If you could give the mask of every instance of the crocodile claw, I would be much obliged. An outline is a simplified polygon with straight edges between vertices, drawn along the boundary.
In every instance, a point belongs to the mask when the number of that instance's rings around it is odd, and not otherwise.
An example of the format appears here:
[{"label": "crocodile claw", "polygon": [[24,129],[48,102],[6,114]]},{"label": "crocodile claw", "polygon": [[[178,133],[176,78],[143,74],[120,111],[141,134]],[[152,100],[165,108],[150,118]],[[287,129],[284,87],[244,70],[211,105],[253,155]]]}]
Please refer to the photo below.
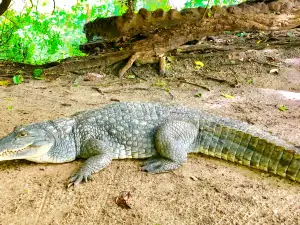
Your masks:
[{"label": "crocodile claw", "polygon": [[78,172],[71,176],[71,178],[69,180],[68,186],[66,187],[70,188],[72,186],[76,187],[77,186],[82,182],[86,182],[85,183],[89,180],[93,180],[92,175],[83,173],[82,171],[78,171]]}]

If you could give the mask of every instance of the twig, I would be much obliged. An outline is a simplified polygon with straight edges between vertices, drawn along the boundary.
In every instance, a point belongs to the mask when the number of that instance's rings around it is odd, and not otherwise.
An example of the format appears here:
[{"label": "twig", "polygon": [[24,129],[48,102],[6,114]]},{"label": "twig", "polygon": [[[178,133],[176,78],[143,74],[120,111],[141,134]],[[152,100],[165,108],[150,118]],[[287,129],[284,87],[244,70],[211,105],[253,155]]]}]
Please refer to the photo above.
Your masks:
[{"label": "twig", "polygon": [[219,83],[223,83],[228,82],[228,81],[224,79],[220,79],[215,77],[212,77],[204,76],[205,79],[215,81]]},{"label": "twig", "polygon": [[106,93],[117,93],[126,91],[141,90],[145,91],[149,91],[149,88],[137,87],[133,87],[121,89],[117,89],[105,90],[101,90],[100,88],[96,87],[90,87],[93,89],[104,95]]},{"label": "twig", "polygon": [[181,53],[187,53],[195,51],[202,51],[202,52],[210,50],[211,51],[228,51],[232,49],[233,48],[228,47],[216,46],[205,44],[198,44],[194,45],[184,45],[179,47],[180,51],[179,53],[178,51],[179,56]]},{"label": "twig", "polygon": [[96,87],[90,87],[94,90],[95,90],[101,94],[104,95],[104,93],[100,88]]},{"label": "twig", "polygon": [[68,71],[71,73],[77,75],[83,75],[85,73],[74,71]]},{"label": "twig", "polygon": [[32,0],[30,0],[31,6],[32,9],[34,5],[33,4]]},{"label": "twig", "polygon": [[12,78],[14,76],[12,75],[7,75],[1,74],[0,77],[3,78]]},{"label": "twig", "polygon": [[208,8],[209,8],[210,0],[207,2],[207,3],[204,14],[203,15],[201,21],[203,21],[206,15]]},{"label": "twig", "polygon": [[184,80],[180,80],[180,83],[184,83],[196,86],[204,89],[208,91],[211,91],[209,90],[211,89],[206,86],[191,82]]},{"label": "twig", "polygon": [[120,102],[120,100],[115,98],[111,98],[110,101],[119,102]]},{"label": "twig", "polygon": [[53,15],[56,7],[55,0],[53,0],[53,8],[52,13]]},{"label": "twig", "polygon": [[275,67],[279,67],[281,66],[277,65],[265,62],[262,62],[258,60],[252,59],[251,61],[264,65]]}]

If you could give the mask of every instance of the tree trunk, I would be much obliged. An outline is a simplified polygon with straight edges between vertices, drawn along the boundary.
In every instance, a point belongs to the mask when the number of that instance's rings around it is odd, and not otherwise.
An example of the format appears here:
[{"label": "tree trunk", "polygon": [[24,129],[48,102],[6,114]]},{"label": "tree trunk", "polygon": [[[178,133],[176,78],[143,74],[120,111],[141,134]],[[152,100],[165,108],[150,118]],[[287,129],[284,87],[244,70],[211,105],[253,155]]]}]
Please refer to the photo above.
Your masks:
[{"label": "tree trunk", "polygon": [[4,14],[4,13],[8,8],[11,2],[11,0],[2,0],[1,4],[0,5],[0,16]]}]

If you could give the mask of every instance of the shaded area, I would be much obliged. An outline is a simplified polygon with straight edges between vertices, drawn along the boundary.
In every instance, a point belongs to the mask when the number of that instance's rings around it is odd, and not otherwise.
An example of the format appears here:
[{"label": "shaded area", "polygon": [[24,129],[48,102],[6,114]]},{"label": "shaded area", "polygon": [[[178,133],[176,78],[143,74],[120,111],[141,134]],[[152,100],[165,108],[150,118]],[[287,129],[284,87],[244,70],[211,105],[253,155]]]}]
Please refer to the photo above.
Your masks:
[{"label": "shaded area", "polygon": [[[96,31],[100,27],[100,35],[112,33],[121,38],[116,42],[105,42],[101,41],[97,43],[91,42],[92,47],[88,51],[94,48],[100,50],[101,55],[95,56],[91,56],[72,63],[52,68],[46,71],[47,75],[51,76],[56,74],[56,71],[63,71],[67,73],[71,68],[76,71],[95,67],[99,67],[104,68],[129,58],[127,64],[118,71],[119,76],[123,77],[127,70],[130,69],[134,62],[140,60],[146,62],[160,62],[160,73],[166,73],[164,56],[171,51],[190,41],[199,40],[203,37],[219,34],[225,31],[244,31],[246,32],[258,30],[269,31],[290,29],[300,25],[300,1],[286,1],[266,3],[259,3],[248,5],[244,3],[237,6],[233,6],[226,8],[214,7],[209,10],[205,9],[187,9],[189,16],[182,16],[182,12],[172,11],[166,13],[158,10],[161,16],[159,24],[163,21],[173,21],[169,18],[170,12],[181,16],[179,22],[162,29],[156,26],[153,29],[147,26],[143,27],[144,31],[141,39],[135,39],[136,29],[131,30],[130,20],[134,26],[139,23],[133,18],[143,18],[141,14],[136,14],[132,17],[125,16],[96,20],[94,25]],[[106,24],[115,24],[112,28],[116,33],[109,29],[101,33],[101,29],[109,26]],[[128,41],[121,41],[124,40],[122,35],[123,28]],[[124,21],[130,22],[128,26],[123,26]],[[138,33],[142,32],[137,27]],[[89,46],[88,42],[85,47]]]}]

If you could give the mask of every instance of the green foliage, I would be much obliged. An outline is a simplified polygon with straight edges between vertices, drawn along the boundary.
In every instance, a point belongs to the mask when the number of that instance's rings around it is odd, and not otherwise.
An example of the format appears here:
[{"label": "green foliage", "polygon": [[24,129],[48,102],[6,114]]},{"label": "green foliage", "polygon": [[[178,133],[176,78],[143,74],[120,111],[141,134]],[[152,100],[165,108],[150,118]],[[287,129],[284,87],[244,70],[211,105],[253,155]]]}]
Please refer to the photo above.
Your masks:
[{"label": "green foliage", "polygon": [[86,13],[84,5],[79,3],[73,6],[71,12],[65,12],[64,10],[58,9],[51,14],[43,14],[28,7],[25,12],[19,13],[13,10],[8,10],[5,14],[5,16],[0,18],[0,22],[2,29],[0,36],[1,45],[0,48],[0,59],[31,64],[41,64],[62,59],[73,56],[85,55],[79,51],[78,44],[85,42],[85,36],[82,31],[82,28],[86,20]]},{"label": "green foliage", "polygon": [[202,7],[210,7],[214,5],[226,6],[231,5],[235,5],[245,1],[246,0],[187,0],[185,4],[185,8]]},{"label": "green foliage", "polygon": [[[92,20],[98,17],[108,17],[121,15],[126,12],[127,8],[122,0],[105,0],[99,1],[103,4],[90,6],[87,0],[78,0],[76,4],[66,10],[57,7],[52,13],[43,13],[39,12],[39,7],[45,5],[53,1],[41,0],[32,8],[30,3],[22,12],[17,12],[12,9],[7,10],[4,15],[0,17],[0,60],[7,60],[35,65],[39,65],[63,59],[74,56],[81,56],[85,55],[79,49],[80,44],[86,42],[85,34],[83,32],[83,26],[88,20]],[[137,0],[135,3],[135,9],[145,8],[152,11],[161,8],[168,11],[171,7],[168,0],[159,0],[153,1]],[[222,5],[235,4],[243,0],[187,0],[185,7],[196,7],[200,6],[205,7],[209,3],[212,5],[218,4]],[[38,79],[42,79],[42,72],[33,74],[33,78]]]},{"label": "green foliage", "polygon": [[17,84],[21,84],[24,80],[23,76],[21,75],[15,75],[14,77],[13,75],[13,80],[14,84],[19,85]]},{"label": "green foliage", "polygon": [[35,79],[39,80],[43,79],[42,72],[43,74],[43,70],[39,68],[40,69],[34,69],[32,77]]},{"label": "green foliage", "polygon": [[288,106],[286,105],[277,105],[277,107],[280,111],[284,111],[288,110]]},{"label": "green foliage", "polygon": [[145,8],[150,11],[153,11],[159,8],[163,9],[165,11],[169,10],[170,8],[171,10],[171,6],[169,4],[169,0],[158,0],[160,1],[156,0],[158,1],[143,1],[139,8]]},{"label": "green foliage", "polygon": [[194,97],[198,97],[198,98],[202,96],[202,93],[200,92],[198,92],[194,94]]}]

